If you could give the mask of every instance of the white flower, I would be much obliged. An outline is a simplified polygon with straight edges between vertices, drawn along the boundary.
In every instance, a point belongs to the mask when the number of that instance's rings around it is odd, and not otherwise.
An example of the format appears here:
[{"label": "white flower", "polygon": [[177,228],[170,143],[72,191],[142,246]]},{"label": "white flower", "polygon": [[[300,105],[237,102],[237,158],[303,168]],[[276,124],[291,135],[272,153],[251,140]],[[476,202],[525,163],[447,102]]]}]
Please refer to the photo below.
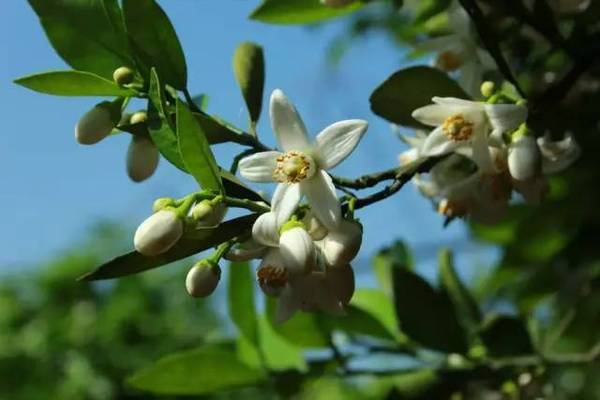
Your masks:
[{"label": "white flower", "polygon": [[181,237],[183,233],[183,222],[175,212],[166,208],[154,214],[145,220],[137,229],[134,236],[134,245],[136,250],[140,253],[147,256],[153,256],[161,254],[169,250]]},{"label": "white flower", "polygon": [[152,176],[158,166],[159,158],[159,154],[158,150],[152,141],[148,138],[134,135],[130,143],[127,154],[126,164],[128,176],[135,182],[140,182]]},{"label": "white flower", "polygon": [[508,169],[512,177],[519,181],[525,181],[530,179],[539,174],[541,166],[541,157],[537,142],[535,138],[531,136],[521,136],[512,142],[508,148]]},{"label": "white flower", "polygon": [[474,162],[484,171],[493,171],[494,167],[489,151],[490,140],[499,140],[503,133],[513,130],[526,120],[527,114],[527,108],[521,105],[503,104],[489,104],[454,98],[433,97],[434,104],[425,106],[418,109],[413,112],[412,116],[423,124],[435,127],[422,144],[421,152],[425,156],[437,156],[464,149],[468,149]]},{"label": "white flower", "polygon": [[75,127],[75,138],[80,144],[89,145],[94,144],[100,141],[110,134],[112,130],[117,124],[120,118],[120,115],[114,115],[113,104],[109,102],[103,102],[98,104],[81,117]]},{"label": "white flower", "polygon": [[401,140],[407,144],[410,147],[398,156],[398,160],[400,167],[400,172],[408,171],[413,169],[427,158],[422,153],[422,147],[427,137],[428,133],[422,130],[416,130],[415,136],[400,135]]},{"label": "white flower", "polygon": [[329,232],[318,244],[318,245],[325,260],[330,267],[343,267],[351,262],[355,258],[359,251],[362,243],[362,238],[363,232],[361,224],[355,221],[343,220],[337,229]]},{"label": "white flower", "polygon": [[536,139],[542,155],[542,172],[545,174],[550,174],[562,171],[572,164],[579,156],[581,152],[581,149],[572,135],[568,132],[562,140],[558,141],[552,141],[549,135]]},{"label": "white flower", "polygon": [[220,279],[221,273],[220,267],[205,260],[199,260],[189,271],[186,277],[185,284],[188,294],[193,297],[206,297],[213,293],[217,286]]},{"label": "white flower", "polygon": [[273,197],[273,208],[277,210],[277,218],[279,222],[286,221],[298,205],[304,194],[313,211],[326,227],[333,228],[338,224],[341,217],[341,209],[332,180],[326,170],[333,168],[346,158],[357,145],[367,128],[367,122],[362,120],[347,120],[334,123],[318,134],[314,143],[309,143],[305,126],[295,108],[280,90],[276,89],[271,95],[270,108],[271,123],[282,152],[274,151],[261,152],[242,159],[239,165],[241,175],[247,179],[257,182],[279,182]]}]

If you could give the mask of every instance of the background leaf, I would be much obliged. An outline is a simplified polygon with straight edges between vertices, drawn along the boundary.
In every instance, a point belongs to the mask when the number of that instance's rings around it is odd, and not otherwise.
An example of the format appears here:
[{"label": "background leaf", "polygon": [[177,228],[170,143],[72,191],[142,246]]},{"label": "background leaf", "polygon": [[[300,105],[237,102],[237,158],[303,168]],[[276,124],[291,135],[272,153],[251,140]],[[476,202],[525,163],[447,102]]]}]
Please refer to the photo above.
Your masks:
[{"label": "background leaf", "polygon": [[508,316],[495,315],[490,317],[484,322],[480,331],[480,335],[487,349],[488,354],[493,357],[506,357],[531,354],[534,350],[528,331],[524,322],[517,318]]},{"label": "background leaf", "polygon": [[137,93],[130,89],[119,87],[113,82],[89,72],[79,71],[72,71],[53,71],[30,75],[19,78],[14,81],[15,83],[35,91],[48,94],[62,96],[133,96]]},{"label": "background leaf", "polygon": [[415,109],[430,104],[433,96],[445,97],[454,97],[468,99],[469,97],[460,87],[460,86],[445,73],[437,69],[424,66],[417,66],[402,69],[394,73],[375,89],[370,98],[371,108],[374,113],[391,122],[403,125],[418,127],[423,126],[410,115]]},{"label": "background leaf", "polygon": [[168,84],[183,91],[187,85],[187,68],[184,53],[173,26],[165,13],[154,0],[123,0],[123,11],[126,28],[138,57],[148,69],[155,67],[159,76]]},{"label": "background leaf", "polygon": [[134,66],[134,62],[130,55],[124,30],[118,0],[29,0],[29,3],[39,17],[48,38],[54,48],[67,64],[77,70],[88,71],[112,80],[113,71],[121,66]]},{"label": "background leaf", "polygon": [[190,256],[215,246],[223,242],[248,232],[256,219],[258,215],[254,214],[227,221],[214,228],[207,229],[203,229],[192,235],[187,233],[167,252],[158,256],[146,256],[134,251],[115,258],[79,278],[86,281],[115,278],[138,273],[170,263]]},{"label": "background leaf", "polygon": [[233,59],[233,68],[235,76],[245,101],[250,117],[251,122],[254,124],[258,121],[261,111],[265,76],[265,65],[263,51],[262,47],[250,42],[244,42],[236,48]]},{"label": "background leaf", "polygon": [[356,1],[345,7],[341,8],[332,8],[322,5],[319,0],[265,0],[251,14],[249,18],[263,22],[277,24],[302,24],[319,22],[328,19],[341,16],[355,11],[361,8],[364,4],[358,1]]},{"label": "background leaf", "polygon": [[198,123],[194,116],[184,103],[177,99],[177,134],[179,146],[179,151],[187,170],[192,174],[202,188],[219,192],[223,192],[222,184],[219,173],[219,169],[202,128]]},{"label": "background leaf", "polygon": [[259,370],[252,369],[238,360],[233,346],[226,344],[209,344],[193,350],[185,351],[162,358],[154,364],[136,373],[127,380],[129,384],[138,389],[164,395],[197,395],[213,393],[221,390],[259,383],[265,378]]}]

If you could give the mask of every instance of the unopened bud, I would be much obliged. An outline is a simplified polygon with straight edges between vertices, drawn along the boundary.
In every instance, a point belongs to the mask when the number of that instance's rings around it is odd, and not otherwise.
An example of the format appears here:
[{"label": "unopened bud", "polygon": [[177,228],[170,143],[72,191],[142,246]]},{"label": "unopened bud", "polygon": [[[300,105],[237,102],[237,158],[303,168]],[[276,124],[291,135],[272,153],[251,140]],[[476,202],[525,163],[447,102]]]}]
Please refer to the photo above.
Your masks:
[{"label": "unopened bud", "polygon": [[147,120],[147,113],[144,111],[138,111],[131,115],[129,122],[132,125],[141,123],[145,123]]},{"label": "unopened bud", "polygon": [[170,198],[159,198],[154,201],[152,208],[153,212],[157,212],[165,208],[165,207],[172,206],[174,203],[174,199]]},{"label": "unopened bud", "polygon": [[196,221],[198,226],[203,227],[209,227],[219,225],[225,216],[227,209],[226,205],[222,202],[219,201],[215,202],[207,199],[199,202],[192,208],[191,213],[192,218]]},{"label": "unopened bud", "polygon": [[129,84],[133,82],[135,75],[133,70],[125,66],[123,66],[116,69],[113,73],[113,79],[117,85],[121,86]]},{"label": "unopened bud", "polygon": [[221,270],[218,264],[205,259],[197,262],[189,271],[186,277],[185,284],[188,294],[193,297],[206,297],[213,293],[217,286],[221,275]]},{"label": "unopened bud", "polygon": [[330,231],[321,243],[321,247],[322,253],[328,265],[332,267],[341,267],[350,263],[355,257],[360,249],[362,242],[362,227],[360,223],[353,221],[343,220],[338,228],[334,231]]},{"label": "unopened bud", "polygon": [[181,237],[183,233],[183,222],[173,210],[161,210],[146,219],[137,229],[134,236],[134,245],[136,250],[143,255],[152,256],[161,254],[169,250]]},{"label": "unopened bud", "polygon": [[321,4],[322,4],[327,7],[335,8],[339,8],[344,7],[354,2],[354,0],[320,0]]},{"label": "unopened bud", "polygon": [[347,305],[350,301],[355,290],[355,279],[353,270],[351,266],[348,264],[344,266],[335,268],[328,268],[326,272],[326,277],[329,288],[332,290],[336,297],[343,305]]},{"label": "unopened bud", "polygon": [[120,118],[120,114],[118,110],[115,110],[114,104],[109,102],[103,102],[98,104],[93,108],[83,115],[76,125],[75,130],[75,138],[80,144],[89,145],[94,144],[100,141],[110,134],[112,130],[117,124]]},{"label": "unopened bud", "polygon": [[[316,259],[316,251],[313,240],[305,229],[299,226],[293,226],[286,230],[286,225],[283,226],[279,241],[279,249],[284,260],[286,269],[292,274],[303,274],[309,271],[312,266],[314,266]],[[296,221],[289,221],[294,222],[299,223]]]},{"label": "unopened bud", "polygon": [[128,176],[135,182],[140,182],[152,176],[158,166],[159,160],[159,154],[158,150],[154,144],[150,139],[143,136],[138,136],[134,135],[130,143],[128,150],[126,163]]},{"label": "unopened bud", "polygon": [[530,179],[538,175],[541,170],[541,154],[535,138],[531,136],[521,136],[511,143],[508,150],[508,167],[511,175],[515,180],[524,181]]},{"label": "unopened bud", "polygon": [[487,81],[483,82],[480,88],[480,91],[483,97],[487,98],[492,96],[494,94],[495,90],[495,86],[494,82],[490,81]]}]

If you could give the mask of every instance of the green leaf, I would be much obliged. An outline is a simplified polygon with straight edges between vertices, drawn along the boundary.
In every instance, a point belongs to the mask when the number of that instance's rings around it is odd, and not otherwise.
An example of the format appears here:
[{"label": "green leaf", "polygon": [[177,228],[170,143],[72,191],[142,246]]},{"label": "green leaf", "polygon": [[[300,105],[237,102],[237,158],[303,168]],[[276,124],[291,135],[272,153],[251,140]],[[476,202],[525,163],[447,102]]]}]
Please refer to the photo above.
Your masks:
[{"label": "green leaf", "polygon": [[238,360],[233,346],[226,344],[210,344],[194,349],[173,354],[159,360],[152,365],[137,372],[127,380],[128,384],[138,389],[164,395],[197,395],[208,394],[227,389],[260,384],[264,379],[264,374],[259,370],[251,368]]},{"label": "green leaf", "polygon": [[379,284],[385,294],[390,297],[393,295],[393,290],[392,283],[393,279],[392,274],[394,268],[404,268],[410,270],[414,270],[414,262],[408,246],[403,241],[396,241],[393,245],[380,251],[372,260],[372,267]]},{"label": "green leaf", "polygon": [[276,312],[277,300],[273,298],[266,298],[266,315],[274,330],[285,339],[297,346],[305,348],[309,348],[324,347],[328,345],[328,341],[326,335],[321,331],[316,318],[316,314],[297,312],[294,316],[284,323],[279,323],[275,322],[274,317]]},{"label": "green leaf", "polygon": [[15,83],[35,91],[48,94],[62,96],[133,96],[137,93],[130,89],[119,87],[114,82],[89,72],[70,70],[72,71],[53,71],[30,75],[16,79]]},{"label": "green leaf", "polygon": [[184,53],[173,26],[165,13],[155,0],[123,0],[123,10],[125,25],[139,60],[149,69],[155,67],[159,76],[168,84],[177,89],[184,90],[187,85],[187,68]]},{"label": "green leaf", "polygon": [[468,99],[469,97],[460,87],[460,86],[445,73],[437,69],[424,66],[416,66],[397,71],[376,88],[370,98],[371,108],[374,113],[393,123],[416,127],[423,126],[411,116],[412,112],[418,108],[430,104],[434,96],[445,97],[454,97]]},{"label": "green leaf", "polygon": [[223,192],[223,188],[219,173],[219,168],[216,163],[215,159],[203,130],[192,113],[183,102],[177,99],[177,134],[179,146],[179,152],[187,169],[197,181],[203,189],[212,190],[218,192]]},{"label": "green leaf", "polygon": [[405,269],[395,268],[393,272],[394,302],[397,317],[400,323],[401,331],[417,342],[427,347],[441,351],[463,353],[467,351],[466,335],[456,316],[453,306],[446,294],[435,290],[423,279],[414,273]]},{"label": "green leaf", "polygon": [[88,71],[112,80],[113,71],[121,66],[133,66],[134,62],[130,56],[125,33],[122,24],[121,14],[117,0],[29,0],[29,3],[38,16],[48,38],[54,48],[64,61],[76,70]]},{"label": "green leaf", "polygon": [[187,173],[188,171],[179,152],[179,145],[176,133],[176,128],[168,112],[164,94],[164,87],[154,67],[150,72],[150,78],[148,110],[148,128],[151,138],[161,154],[172,164],[181,170]]},{"label": "green leaf", "polygon": [[529,333],[524,322],[517,318],[508,316],[494,315],[489,318],[483,323],[479,334],[487,349],[488,354],[493,357],[506,357],[532,354],[534,350]]},{"label": "green leaf", "polygon": [[231,263],[228,274],[228,307],[231,318],[237,327],[241,335],[249,339],[251,343],[258,344],[257,315],[254,302],[254,275],[251,267],[249,263]]},{"label": "green leaf", "polygon": [[452,253],[447,249],[443,249],[439,255],[439,270],[442,286],[447,292],[458,314],[459,319],[470,332],[474,332],[477,328],[481,320],[481,313],[475,300],[464,284],[460,281],[453,264]]},{"label": "green leaf", "polygon": [[364,6],[362,2],[356,1],[345,7],[339,8],[332,8],[322,5],[319,0],[264,0],[252,13],[249,18],[267,23],[278,24],[303,24],[319,22],[348,14],[357,10]]},{"label": "green leaf", "polygon": [[236,48],[233,59],[233,68],[234,74],[243,95],[250,117],[252,124],[256,124],[260,116],[261,111],[265,77],[265,62],[262,47],[250,42],[244,42]]},{"label": "green leaf", "polygon": [[328,331],[339,331],[356,334],[371,336],[388,340],[395,340],[393,334],[376,318],[368,312],[354,305],[349,305],[345,307],[346,314],[342,316],[334,316],[317,314],[319,325]]},{"label": "green leaf", "polygon": [[234,175],[228,171],[220,169],[220,174],[223,184],[225,192],[227,196],[244,199],[248,199],[254,201],[263,201],[268,203],[269,202],[259,194],[251,189],[242,182]]},{"label": "green leaf", "polygon": [[187,233],[166,253],[156,256],[146,256],[134,251],[115,258],[92,271],[80,277],[79,280],[89,281],[115,278],[134,274],[165,265],[201,252],[249,231],[258,215],[254,214],[241,217],[225,222],[214,228],[204,229],[191,233]]},{"label": "green leaf", "polygon": [[193,112],[193,114],[196,118],[198,123],[202,128],[210,144],[215,144],[233,141],[237,141],[237,139],[240,135],[239,131],[227,123],[215,116],[211,116],[205,113],[201,113]]},{"label": "green leaf", "polygon": [[365,288],[356,290],[350,304],[369,314],[381,323],[392,336],[398,341],[404,341],[407,339],[400,332],[398,328],[398,322],[395,315],[393,303],[389,297],[383,292],[378,290]]},{"label": "green leaf", "polygon": [[270,371],[282,371],[294,369],[304,372],[309,368],[303,356],[302,348],[290,342],[277,332],[271,324],[265,315],[261,315],[258,320],[259,326],[259,337],[260,347],[266,365]]}]

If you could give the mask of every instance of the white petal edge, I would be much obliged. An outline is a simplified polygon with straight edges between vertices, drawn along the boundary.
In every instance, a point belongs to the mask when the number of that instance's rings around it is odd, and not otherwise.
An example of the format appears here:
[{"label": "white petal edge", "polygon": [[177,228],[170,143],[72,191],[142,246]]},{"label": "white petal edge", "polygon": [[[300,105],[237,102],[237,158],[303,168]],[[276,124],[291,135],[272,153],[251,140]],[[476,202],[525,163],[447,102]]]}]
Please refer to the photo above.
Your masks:
[{"label": "white petal edge", "polygon": [[266,246],[275,247],[279,246],[279,235],[276,216],[275,212],[268,212],[259,216],[252,228],[252,238],[258,243]]},{"label": "white petal edge", "polygon": [[280,252],[284,260],[285,266],[290,274],[304,274],[308,269],[314,265],[316,252],[314,242],[306,230],[298,227],[286,231],[281,234],[279,244]]},{"label": "white petal edge", "polygon": [[258,153],[245,157],[240,161],[239,166],[240,175],[246,179],[256,182],[274,182],[273,173],[276,166],[276,160],[282,153],[275,151],[267,151]]},{"label": "white petal edge", "polygon": [[443,132],[442,128],[438,127],[429,134],[423,143],[421,150],[421,156],[436,156],[448,153],[456,149],[461,146],[463,142],[453,141],[447,138]]},{"label": "white petal edge", "polygon": [[485,104],[485,110],[493,130],[492,136],[499,136],[503,133],[511,131],[519,127],[522,123],[526,121],[528,115],[528,111],[527,107],[521,105],[503,104]]},{"label": "white petal edge", "polygon": [[333,168],[346,158],[354,149],[358,144],[368,127],[367,121],[357,119],[347,120],[337,122],[327,127],[316,136],[316,148],[322,168],[327,169]]},{"label": "white petal edge", "polygon": [[313,212],[326,228],[333,230],[337,228],[341,219],[341,207],[331,178],[325,170],[321,170],[316,172],[311,179],[301,182],[301,188],[302,192],[307,198]]},{"label": "white petal edge", "polygon": [[276,89],[271,93],[270,104],[270,114],[272,127],[280,148],[284,151],[296,150],[301,151],[307,149],[309,145],[306,128],[299,114],[294,106],[280,89]]},{"label": "white petal edge", "polygon": [[277,226],[281,227],[284,223],[288,221],[300,202],[302,194],[299,183],[288,184],[286,183],[280,183],[276,188],[272,198],[272,209],[277,216]]}]

